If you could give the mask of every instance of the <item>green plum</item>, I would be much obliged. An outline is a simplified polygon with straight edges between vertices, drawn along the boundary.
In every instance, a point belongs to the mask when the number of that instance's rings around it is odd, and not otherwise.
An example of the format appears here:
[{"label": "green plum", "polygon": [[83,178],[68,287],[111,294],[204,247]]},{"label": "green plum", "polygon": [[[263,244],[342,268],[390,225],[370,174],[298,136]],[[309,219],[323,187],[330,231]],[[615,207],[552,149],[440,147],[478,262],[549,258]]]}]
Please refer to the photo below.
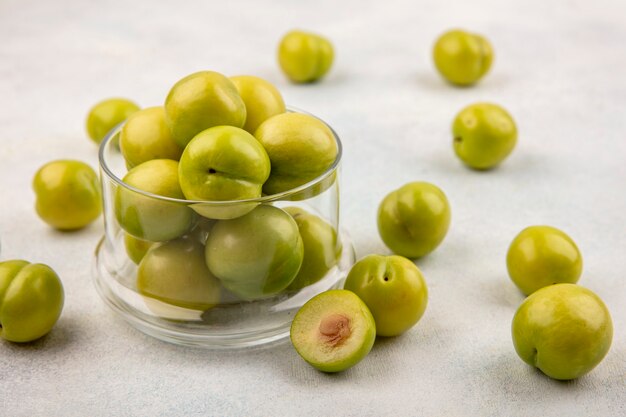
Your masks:
[{"label": "green plum", "polygon": [[145,255],[148,251],[155,243],[137,238],[127,233],[124,233],[124,243],[127,255],[135,264],[139,264]]},{"label": "green plum", "polygon": [[246,120],[243,129],[253,134],[262,122],[275,115],[285,113],[286,109],[284,101],[279,91],[269,82],[261,78],[253,76],[237,76],[231,77],[231,81],[235,84],[246,107]]},{"label": "green plum", "polygon": [[581,253],[573,240],[566,234],[560,230],[549,226],[532,226],[523,230],[514,238],[507,252],[507,267],[510,278],[523,293],[528,295],[543,287],[558,283],[577,283],[582,272],[583,263]]},{"label": "green plum", "polygon": [[139,239],[157,242],[173,239],[181,236],[190,230],[194,226],[196,221],[194,211],[183,203],[159,198],[159,196],[174,199],[185,199],[179,184],[178,169],[178,162],[166,159],[155,159],[143,163],[130,170],[123,178],[123,182],[136,189],[155,196],[150,196],[122,186],[117,188],[115,199],[115,214],[120,225],[126,232]]},{"label": "green plum", "polygon": [[225,76],[219,73],[211,71],[200,71],[187,76],[176,83],[169,92],[165,102],[165,109],[166,119],[174,140],[183,149],[193,137],[202,131],[210,127],[224,125],[242,128],[246,120],[246,106],[233,82]]},{"label": "green plum", "polygon": [[308,115],[297,113],[284,113],[270,118],[261,124],[255,133],[255,137],[263,146],[269,156],[271,167],[271,172],[269,178],[263,186],[263,192],[269,195],[287,191],[309,182],[320,176],[330,168],[337,158],[338,148],[334,134],[328,126],[317,118]]},{"label": "green plum", "polygon": [[110,131],[116,126],[127,119],[130,115],[138,111],[139,107],[131,101],[123,98],[110,98],[100,102],[90,109],[86,121],[86,129],[90,138],[98,145]]},{"label": "green plum", "polygon": [[204,255],[204,246],[195,239],[181,238],[153,246],[142,259],[137,272],[137,287],[140,293],[147,297],[152,298],[176,306],[195,310],[204,311],[216,306],[220,301],[221,287],[219,282],[207,268]]},{"label": "green plum", "polygon": [[57,321],[62,311],[64,300],[64,293],[62,284],[58,276],[49,266],[41,264],[33,264],[22,260],[0,261],[0,337],[13,342],[30,342],[43,336],[51,330]]},{"label": "green plum", "polygon": [[310,213],[303,209],[296,207],[288,207],[283,209],[294,218],[298,226],[300,235],[303,242],[304,254],[301,268],[293,282],[289,285],[288,290],[298,290],[314,283],[318,281],[327,274],[329,270],[337,264],[342,251],[342,247],[341,243],[338,239],[336,230],[333,226],[318,216]]},{"label": "green plum", "polygon": [[131,115],[121,129],[119,140],[120,149],[126,161],[127,166],[131,168],[149,160],[158,159],[164,159],[179,160],[183,151],[172,138],[169,128],[165,121],[165,114],[162,107],[151,107],[139,111]]},{"label": "green plum", "polygon": [[577,378],[589,372],[602,361],[609,350],[612,341],[613,327],[609,311],[601,299],[592,291],[574,284],[560,283],[539,289],[527,298],[519,307],[512,321],[512,336],[515,349],[520,358],[529,365],[536,367],[551,378],[559,380],[569,380]]},{"label": "green plum", "polygon": [[[179,170],[180,184],[185,197],[192,200],[220,201],[254,199],[261,196],[263,184],[270,175],[270,160],[263,146],[250,134],[242,129],[230,126],[218,126],[203,131],[193,138],[184,151],[180,161]],[[226,206],[195,205],[194,209],[206,217],[220,219],[238,217],[252,210],[257,204],[240,204],[224,205]]]},{"label": "green plum", "polygon": [[461,30],[451,30],[440,36],[436,42],[433,49],[433,56],[435,65],[440,74],[449,82],[461,86],[467,86],[475,83],[481,79],[489,70],[492,64],[494,56],[493,49],[491,45],[487,39],[480,35],[474,34]]},{"label": "green plum", "polygon": [[451,218],[451,213],[448,201],[443,191],[436,186],[426,182],[411,182],[388,194],[381,203],[378,210],[378,230],[383,241],[394,253],[409,258],[419,258],[433,251],[443,240],[447,233]]},{"label": "green plum", "polygon": [[481,170],[489,169],[501,163],[513,150],[517,141],[517,128],[513,119],[508,112],[498,105],[487,103],[477,103],[464,108],[455,118],[452,126],[453,140],[453,147],[456,154],[468,167]]},{"label": "green plum", "polygon": [[101,187],[96,173],[90,166],[82,162],[73,160],[57,160],[46,164],[37,171],[33,181],[33,186],[36,196],[35,208],[40,218],[53,227],[62,230],[73,230],[83,228],[98,218],[102,210]]},{"label": "green plum", "polygon": [[293,346],[301,357],[312,366],[324,372],[337,372],[345,370],[357,364],[370,352],[376,337],[376,325],[372,314],[360,298],[350,291],[344,290],[330,290],[316,295],[301,307],[294,317],[290,330],[290,336]]},{"label": "green plum", "polygon": [[292,81],[298,83],[307,83],[316,81],[324,77],[331,67],[334,59],[334,52],[333,47],[329,40],[319,35],[301,31],[291,31],[284,36],[280,42],[278,50],[278,61],[281,68],[287,77]]},{"label": "green plum", "polygon": [[358,261],[352,268],[348,275],[343,289],[351,291],[361,298],[373,315],[376,325],[377,336],[396,336],[403,333],[415,325],[423,315],[427,306],[428,296],[427,286],[422,274],[415,264],[406,258],[399,256],[391,256],[369,255]]},{"label": "green plum", "polygon": [[221,280],[223,286],[241,298],[248,300],[264,298],[279,293],[288,287],[295,278],[302,264],[304,252],[302,239],[296,223],[291,216],[281,209],[268,205],[259,205],[255,209],[243,216],[235,219],[218,221],[210,231],[206,244],[206,262],[212,273]]}]

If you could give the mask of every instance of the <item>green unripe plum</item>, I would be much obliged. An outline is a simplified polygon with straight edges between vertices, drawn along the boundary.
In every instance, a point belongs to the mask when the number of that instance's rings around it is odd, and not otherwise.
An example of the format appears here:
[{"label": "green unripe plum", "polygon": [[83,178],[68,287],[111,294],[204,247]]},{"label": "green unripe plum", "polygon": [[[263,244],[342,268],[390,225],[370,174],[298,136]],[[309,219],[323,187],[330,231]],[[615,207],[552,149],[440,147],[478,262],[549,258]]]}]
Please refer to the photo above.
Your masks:
[{"label": "green unripe plum", "polygon": [[339,372],[347,369],[355,365],[365,358],[373,346],[376,336],[376,326],[373,316],[363,301],[352,292],[345,290],[330,290],[321,293],[312,298],[302,306],[295,316],[290,329],[290,338],[295,349],[304,360],[317,369],[324,372]]},{"label": "green unripe plum", "polygon": [[411,182],[388,194],[381,203],[378,210],[378,227],[379,233],[386,246],[399,255],[409,258],[419,258],[433,251],[443,240],[447,233],[451,218],[451,213],[448,201],[443,191],[436,186],[426,182]]},{"label": "green unripe plum", "polygon": [[526,363],[539,369],[549,377],[559,380],[571,380],[586,374],[601,362],[609,350],[612,341],[613,327],[610,313],[601,299],[592,291],[574,284],[560,283],[539,289],[527,298],[519,307],[512,321],[512,336],[515,349],[520,358]]},{"label": "green unripe plum", "polygon": [[423,315],[427,306],[428,296],[427,286],[422,274],[415,264],[406,258],[399,256],[391,256],[369,255],[357,262],[352,268],[348,275],[343,288],[353,292],[367,305],[373,316],[376,324],[376,331],[378,336],[396,336],[403,333],[415,325]]},{"label": "green unripe plum", "polygon": [[507,252],[507,267],[510,278],[523,293],[528,295],[546,286],[559,283],[576,283],[581,275],[583,264],[581,253],[573,240],[566,234],[560,230],[549,226],[532,226],[523,230],[514,238]]},{"label": "green unripe plum", "polygon": [[318,119],[304,114],[294,113],[285,113],[270,118],[260,125],[255,134],[256,139],[261,143],[267,152],[271,165],[271,172],[269,178],[263,186],[263,193],[270,195],[288,191],[315,179],[328,170],[336,160],[338,152],[338,147],[333,133],[327,125]]},{"label": "green unripe plum", "polygon": [[279,293],[288,287],[295,278],[302,264],[304,251],[303,244],[297,225],[291,216],[281,209],[268,205],[260,205],[246,215],[235,219],[218,221],[210,231],[206,244],[206,262],[212,273],[221,280],[223,286],[241,298],[249,300],[263,298]]},{"label": "green unripe plum", "polygon": [[137,272],[137,287],[140,293],[146,296],[175,306],[202,311],[207,310],[219,304],[221,295],[221,287],[219,282],[207,268],[204,255],[204,246],[195,239],[182,238],[153,246],[142,259]]},{"label": "green unripe plum", "polygon": [[455,118],[452,126],[453,138],[453,147],[456,154],[467,166],[476,169],[489,169],[501,163],[513,150],[517,141],[517,128],[513,119],[507,111],[498,105],[487,103],[477,103],[464,108]]},{"label": "green unripe plum", "polygon": [[312,214],[303,209],[295,207],[287,207],[284,210],[291,215],[298,225],[299,232],[303,242],[303,249],[304,251],[302,265],[294,281],[289,285],[288,290],[298,290],[314,283],[318,281],[326,275],[330,269],[337,264],[342,251],[342,247],[341,243],[338,239],[336,230],[333,226],[318,216]]},{"label": "green unripe plum", "polygon": [[253,76],[236,76],[230,79],[235,84],[246,107],[246,120],[243,129],[253,134],[262,122],[275,115],[285,113],[286,109],[284,101],[280,93],[274,85],[267,81],[261,78]]},{"label": "green unripe plum", "polygon": [[123,182],[139,190],[155,195],[155,197],[145,195],[125,187],[119,186],[116,191],[115,200],[115,214],[120,225],[126,232],[139,239],[157,242],[173,239],[181,236],[191,229],[195,223],[195,212],[183,203],[160,199],[156,196],[178,199],[185,199],[179,184],[178,169],[178,162],[165,159],[157,159],[145,162],[131,169],[123,178]]},{"label": "green unripe plum", "polygon": [[219,73],[211,71],[200,71],[187,76],[176,83],[169,92],[165,102],[165,107],[166,120],[175,142],[184,149],[191,139],[202,131],[211,127],[226,125],[240,128],[244,126],[246,118],[246,106],[233,82],[225,76]]},{"label": "green unripe plum", "polygon": [[135,237],[127,233],[124,233],[124,243],[127,255],[135,264],[139,264],[145,255],[148,251],[155,243],[155,242],[146,241]]},{"label": "green unripe plum", "polygon": [[493,49],[488,40],[482,36],[461,30],[451,30],[440,36],[436,42],[433,49],[433,56],[435,65],[440,74],[449,82],[461,86],[467,86],[475,83],[481,79],[489,70],[492,64],[494,56]]},{"label": "green unripe plum", "polygon": [[96,173],[90,166],[82,162],[73,160],[58,160],[46,164],[37,171],[33,181],[33,186],[36,196],[35,209],[41,219],[54,228],[62,230],[73,230],[83,228],[98,218],[102,210],[101,187]]},{"label": "green unripe plum", "polygon": [[139,107],[131,101],[123,98],[111,98],[100,102],[90,109],[86,121],[86,129],[90,138],[98,145],[113,128],[127,119],[132,114],[138,111]]},{"label": "green unripe plum", "polygon": [[284,36],[280,42],[278,50],[278,61],[281,68],[287,77],[292,81],[298,83],[305,83],[317,81],[323,77],[330,69],[332,65],[334,57],[334,53],[332,45],[329,40],[321,36],[311,33],[300,31],[291,31]]},{"label": "green unripe plum", "polygon": [[64,301],[64,293],[62,284],[58,276],[49,266],[41,264],[34,264],[21,260],[12,260],[10,261],[0,262],[0,337],[13,342],[28,342],[36,340],[45,335],[53,328],[61,313]]},{"label": "green unripe plum", "polygon": [[165,114],[162,107],[151,107],[139,111],[131,115],[121,129],[119,140],[120,149],[126,161],[127,166],[131,168],[149,160],[158,159],[164,159],[179,160],[183,151],[172,138],[169,128],[165,121]]}]

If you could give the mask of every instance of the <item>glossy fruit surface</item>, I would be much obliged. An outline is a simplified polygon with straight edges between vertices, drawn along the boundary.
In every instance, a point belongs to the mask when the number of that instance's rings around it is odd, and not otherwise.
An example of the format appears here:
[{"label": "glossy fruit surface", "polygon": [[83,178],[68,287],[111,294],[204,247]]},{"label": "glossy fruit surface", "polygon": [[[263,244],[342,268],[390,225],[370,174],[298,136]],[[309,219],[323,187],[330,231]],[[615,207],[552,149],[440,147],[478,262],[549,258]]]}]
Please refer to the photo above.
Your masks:
[{"label": "glossy fruit surface", "polygon": [[137,287],[140,293],[148,297],[173,305],[190,309],[204,311],[213,307],[220,302],[221,287],[219,282],[207,268],[204,255],[204,246],[195,239],[182,238],[153,246],[142,259],[137,272]]},{"label": "glossy fruit surface", "polygon": [[413,262],[401,256],[390,256],[368,255],[354,265],[348,275],[344,285],[344,289],[354,292],[368,307],[374,317],[378,336],[396,336],[403,333],[415,325],[423,315],[427,306],[428,298],[428,292],[426,283],[421,272]]},{"label": "glossy fruit surface", "polygon": [[267,152],[271,165],[271,172],[269,178],[263,186],[263,192],[269,195],[287,191],[313,180],[326,172],[336,160],[338,152],[338,147],[333,133],[328,126],[316,118],[304,114],[294,113],[285,113],[272,117],[261,124],[255,133],[255,137],[263,146]]},{"label": "glossy fruit surface", "polygon": [[128,233],[139,239],[157,242],[173,239],[183,235],[192,228],[195,222],[195,216],[194,211],[184,204],[160,199],[156,196],[178,199],[185,199],[179,184],[178,171],[178,162],[161,158],[145,162],[128,171],[122,181],[139,190],[155,195],[154,197],[121,186],[117,188],[115,200],[115,213],[120,226]]},{"label": "glossy fruit surface", "polygon": [[294,218],[298,226],[299,232],[303,242],[304,254],[301,268],[293,282],[288,287],[289,290],[298,290],[314,283],[318,281],[326,275],[330,269],[336,265],[342,252],[342,247],[341,243],[338,239],[336,230],[333,226],[320,217],[310,213],[302,208],[294,207],[288,207],[283,209]]},{"label": "glossy fruit surface", "polygon": [[298,353],[304,360],[317,369],[326,372],[337,372],[345,370],[357,364],[369,353],[374,343],[376,335],[376,326],[372,315],[367,307],[359,297],[347,290],[330,290],[319,294],[311,299],[296,313],[290,329],[290,337],[293,345]]},{"label": "glossy fruit surface", "polygon": [[409,258],[419,258],[433,251],[443,240],[449,228],[451,213],[449,203],[443,191],[436,186],[426,182],[413,182],[405,185],[387,195],[380,204],[378,212],[378,229],[381,237],[387,247],[397,254]]},{"label": "glossy fruit surface", "polygon": [[13,260],[0,263],[0,337],[13,342],[29,342],[37,339],[48,333],[56,323],[62,311],[64,300],[64,293],[62,284],[56,273],[48,265],[34,264],[20,260]]},{"label": "glossy fruit surface", "polygon": [[464,86],[470,85],[475,83],[483,77],[489,70],[493,61],[494,55],[492,46],[487,39],[482,36],[461,30],[451,30],[440,36],[436,42],[433,49],[433,56],[435,65],[440,74],[449,82],[457,85]]},{"label": "glossy fruit surface", "polygon": [[86,129],[90,138],[98,145],[110,131],[116,126],[124,121],[132,114],[138,111],[139,107],[131,101],[123,98],[110,98],[102,101],[96,104],[89,112],[86,121]]},{"label": "glossy fruit surface", "polygon": [[511,279],[524,294],[528,295],[543,287],[558,283],[576,283],[582,272],[583,263],[581,253],[573,240],[566,234],[560,230],[549,226],[532,226],[523,230],[514,238],[507,252],[507,268]]},{"label": "glossy fruit surface", "polygon": [[221,280],[223,286],[243,299],[258,299],[276,294],[287,288],[295,278],[301,266],[303,258],[303,243],[296,223],[291,216],[281,209],[268,205],[260,205],[246,215],[230,220],[220,220],[211,229],[206,244],[206,262],[212,273]]},{"label": "glossy fruit surface", "polygon": [[489,169],[501,163],[513,150],[517,141],[517,128],[513,119],[507,111],[498,105],[487,103],[477,103],[464,108],[455,118],[452,126],[453,138],[453,147],[456,154],[467,166],[476,169]]},{"label": "glossy fruit surface", "polygon": [[332,65],[334,57],[334,51],[331,42],[323,37],[315,34],[301,31],[291,31],[284,36],[279,44],[278,53],[278,61],[281,68],[285,74],[291,81],[299,83],[304,83],[316,81],[323,77],[330,69]]},{"label": "glossy fruit surface", "polygon": [[96,173],[90,166],[82,162],[73,160],[58,160],[46,164],[38,170],[33,180],[33,186],[36,196],[35,208],[40,218],[53,227],[62,230],[75,230],[86,226],[98,218],[102,210],[101,187]]},{"label": "glossy fruit surface", "polygon": [[139,111],[131,115],[124,124],[120,133],[119,142],[121,151],[127,164],[127,167],[131,168],[149,160],[158,159],[167,159],[178,160],[183,151],[172,138],[169,128],[165,121],[165,114],[162,107],[151,107]]},{"label": "glossy fruit surface", "polygon": [[252,135],[242,129],[229,126],[218,126],[206,130],[194,137],[185,150],[180,160],[179,173],[181,187],[186,199],[216,201],[252,199],[260,197],[263,184],[270,174],[270,161],[264,148]]},{"label": "glossy fruit surface", "polygon": [[512,335],[515,349],[521,359],[530,365],[536,367],[552,378],[560,380],[570,380],[586,374],[602,361],[610,348],[613,332],[612,321],[608,310],[600,298],[590,290],[574,284],[557,284],[537,290],[525,300],[517,310],[512,323]]},{"label": "glossy fruit surface", "polygon": [[174,141],[183,149],[192,138],[205,129],[215,126],[233,126],[241,128],[244,124],[246,119],[246,107],[236,87],[230,79],[219,73],[211,71],[202,71],[187,76],[176,83],[169,92],[165,102],[165,107],[166,120],[171,131]]},{"label": "glossy fruit surface", "polygon": [[261,78],[253,76],[236,76],[230,79],[235,84],[246,107],[246,120],[243,129],[253,134],[261,123],[273,116],[284,113],[286,110],[285,104],[281,94],[275,86],[269,82]]}]

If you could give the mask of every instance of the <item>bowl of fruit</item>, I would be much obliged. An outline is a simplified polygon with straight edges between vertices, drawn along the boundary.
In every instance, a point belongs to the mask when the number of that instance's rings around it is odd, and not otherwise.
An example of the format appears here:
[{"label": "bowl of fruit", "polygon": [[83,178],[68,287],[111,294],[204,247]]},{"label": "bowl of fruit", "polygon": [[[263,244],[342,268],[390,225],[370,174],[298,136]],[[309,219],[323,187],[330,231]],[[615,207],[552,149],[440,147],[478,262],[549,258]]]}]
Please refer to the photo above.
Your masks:
[{"label": "bowl of fruit", "polygon": [[342,147],[337,133],[323,121],[303,111],[286,107],[274,85],[254,76],[226,77],[213,71],[203,71],[184,77],[171,88],[164,105],[137,110],[108,134],[100,144],[99,160],[104,208],[105,235],[97,247],[93,273],[96,289],[107,304],[137,329],[160,339],[178,344],[218,348],[232,348],[266,344],[288,336],[291,322],[298,309],[316,294],[340,286],[354,261],[354,250],[339,222],[339,178]]}]

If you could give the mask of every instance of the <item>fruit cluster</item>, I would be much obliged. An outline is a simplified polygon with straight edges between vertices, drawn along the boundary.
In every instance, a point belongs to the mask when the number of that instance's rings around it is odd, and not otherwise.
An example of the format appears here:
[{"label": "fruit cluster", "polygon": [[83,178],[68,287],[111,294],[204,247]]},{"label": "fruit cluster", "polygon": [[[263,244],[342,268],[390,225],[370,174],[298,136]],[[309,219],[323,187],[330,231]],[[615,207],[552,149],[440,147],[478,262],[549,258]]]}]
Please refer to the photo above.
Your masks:
[{"label": "fruit cluster", "polygon": [[[265,80],[251,76],[227,77],[214,71],[201,71],[185,77],[172,87],[163,106],[140,109],[135,103],[119,98],[102,101],[91,110],[87,119],[88,135],[98,144],[120,122],[119,147],[128,171],[112,195],[115,221],[121,231],[128,259],[136,264],[136,289],[150,301],[203,312],[223,302],[225,292],[242,300],[256,300],[304,288],[320,280],[336,265],[343,250],[336,226],[296,203],[289,207],[274,202],[304,200],[321,193],[336,179],[315,183],[338,162],[338,143],[331,129],[313,116],[288,111],[278,90]],[[308,300],[295,316],[291,328],[292,344],[305,360],[324,372],[337,372],[353,366],[368,354],[377,336],[398,336],[413,327],[425,313],[429,293],[422,273],[412,260],[426,256],[442,243],[450,226],[451,212],[446,194],[434,184],[413,181],[387,194],[378,208],[378,230],[383,241],[395,256],[369,255],[358,261],[349,272],[343,289],[325,291]],[[533,226],[524,230],[511,242],[506,261],[510,279],[527,296],[512,319],[512,340],[519,357],[555,379],[574,379],[592,370],[607,354],[612,340],[612,321],[606,306],[596,294],[576,284],[582,272],[582,257],[574,241],[566,233],[549,226]],[[0,262],[0,336],[18,343],[33,340],[49,332],[59,316],[63,305],[63,288],[57,275],[48,266],[20,261]],[[82,228],[101,215],[101,191],[95,172],[82,162],[65,160],[48,163],[35,174],[36,209],[41,218],[55,228],[66,230]],[[517,126],[507,111],[493,103],[476,103],[461,110],[452,123],[453,149],[462,162],[476,170],[494,168],[510,155],[517,142]],[[455,29],[440,36],[433,49],[434,65],[446,81],[458,86],[474,85],[491,69],[494,53],[491,44],[482,36]],[[331,43],[322,36],[294,30],[281,40],[277,59],[287,77],[298,84],[321,80],[331,67],[334,53]]]}]

